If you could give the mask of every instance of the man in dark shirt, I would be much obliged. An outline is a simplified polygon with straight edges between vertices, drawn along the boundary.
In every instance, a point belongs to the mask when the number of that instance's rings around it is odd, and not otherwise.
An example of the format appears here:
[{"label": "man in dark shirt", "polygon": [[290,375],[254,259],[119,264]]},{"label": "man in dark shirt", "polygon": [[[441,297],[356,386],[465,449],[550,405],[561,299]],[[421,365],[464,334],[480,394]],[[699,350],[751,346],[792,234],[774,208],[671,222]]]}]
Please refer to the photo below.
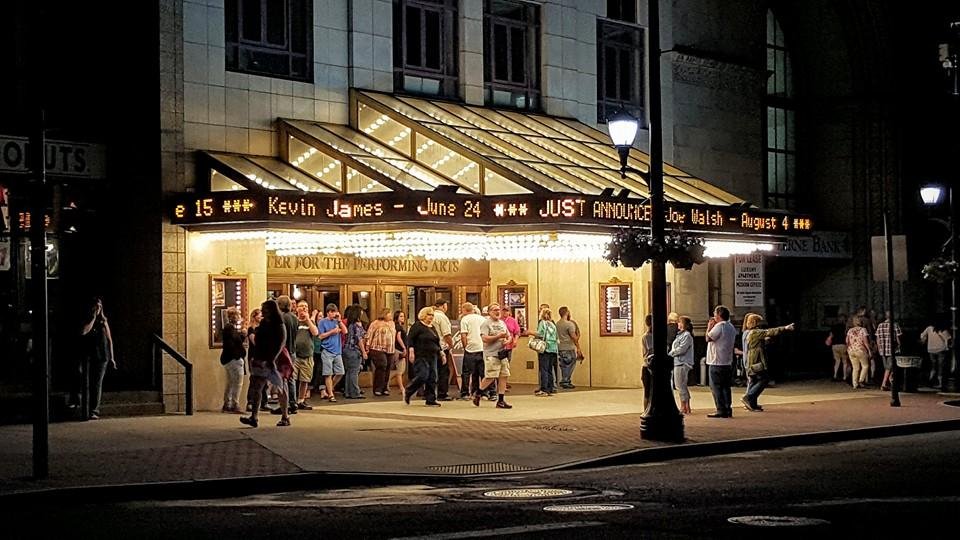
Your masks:
[{"label": "man in dark shirt", "polygon": [[[292,306],[290,297],[287,295],[282,295],[276,299],[286,331],[286,348],[292,357],[294,349],[294,344],[299,324],[297,317],[291,310]],[[286,380],[287,387],[289,408],[289,414],[296,414],[298,408],[296,404],[297,394],[297,382],[293,376]],[[282,413],[279,407],[270,412],[278,415]]]}]

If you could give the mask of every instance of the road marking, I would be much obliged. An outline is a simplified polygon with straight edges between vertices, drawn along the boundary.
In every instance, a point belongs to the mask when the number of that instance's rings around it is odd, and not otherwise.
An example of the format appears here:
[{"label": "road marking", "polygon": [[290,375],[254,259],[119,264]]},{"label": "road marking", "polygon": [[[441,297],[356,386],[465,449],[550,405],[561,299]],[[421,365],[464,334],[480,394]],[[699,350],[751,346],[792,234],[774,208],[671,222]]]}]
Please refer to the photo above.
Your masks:
[{"label": "road marking", "polygon": [[452,540],[470,538],[481,538],[492,537],[501,535],[522,534],[541,531],[553,531],[567,529],[581,528],[602,526],[608,524],[603,522],[590,522],[578,521],[576,522],[556,523],[511,527],[473,531],[454,532],[420,536],[415,536],[394,538],[391,540]]},{"label": "road marking", "polygon": [[786,516],[774,516],[758,515],[756,516],[740,516],[728,518],[728,522],[737,524],[760,527],[797,527],[823,525],[829,524],[829,521],[813,518]]},{"label": "road marking", "polygon": [[547,506],[542,510],[550,512],[607,512],[634,509],[634,506],[630,504],[573,504],[571,505],[557,505]]},{"label": "road marking", "polygon": [[960,496],[931,496],[929,497],[901,497],[879,498],[878,497],[868,498],[832,499],[831,500],[796,503],[789,505],[799,507],[830,506],[841,506],[854,504],[901,503],[956,503],[960,502]]}]

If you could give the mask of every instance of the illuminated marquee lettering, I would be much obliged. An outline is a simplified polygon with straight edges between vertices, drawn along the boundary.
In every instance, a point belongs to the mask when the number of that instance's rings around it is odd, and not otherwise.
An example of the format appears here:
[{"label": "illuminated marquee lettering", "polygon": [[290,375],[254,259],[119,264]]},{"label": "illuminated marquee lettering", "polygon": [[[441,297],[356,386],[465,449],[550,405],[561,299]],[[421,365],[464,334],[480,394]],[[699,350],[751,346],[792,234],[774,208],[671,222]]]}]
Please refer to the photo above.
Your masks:
[{"label": "illuminated marquee lettering", "polygon": [[382,216],[384,212],[382,203],[344,203],[338,200],[334,200],[331,208],[326,209],[326,215],[329,217],[335,217],[351,219],[361,217],[373,217]]},{"label": "illuminated marquee lettering", "polygon": [[551,199],[546,202],[546,206],[539,211],[540,217],[566,217],[583,216],[584,199],[563,198],[565,199]]},{"label": "illuminated marquee lettering", "polygon": [[298,201],[292,202],[280,200],[280,197],[272,196],[268,200],[268,211],[269,215],[287,216],[314,217],[318,215],[317,207],[316,203],[308,202],[303,197]]},{"label": "illuminated marquee lettering", "polygon": [[777,217],[767,216],[756,216],[746,212],[742,212],[740,222],[742,229],[751,229],[755,231],[778,231],[780,228]]},{"label": "illuminated marquee lettering", "polygon": [[697,209],[695,208],[690,210],[690,223],[694,225],[714,227],[721,227],[725,225],[725,217],[723,212],[718,210],[702,209]]},{"label": "illuminated marquee lettering", "polygon": [[454,203],[449,203],[433,201],[429,196],[423,205],[417,205],[417,213],[423,216],[433,216],[452,217],[456,216],[457,205]]},{"label": "illuminated marquee lettering", "polygon": [[651,213],[650,206],[642,203],[622,202],[605,202],[597,201],[593,203],[592,218],[621,221],[649,221],[651,217]]}]

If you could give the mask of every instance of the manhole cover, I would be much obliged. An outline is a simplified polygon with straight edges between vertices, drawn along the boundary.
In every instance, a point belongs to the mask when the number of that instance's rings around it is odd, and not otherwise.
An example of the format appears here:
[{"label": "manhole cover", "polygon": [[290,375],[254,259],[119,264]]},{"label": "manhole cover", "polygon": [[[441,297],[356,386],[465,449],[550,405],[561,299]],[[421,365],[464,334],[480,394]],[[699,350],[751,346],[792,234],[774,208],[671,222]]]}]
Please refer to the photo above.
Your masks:
[{"label": "manhole cover", "polygon": [[635,506],[628,504],[573,504],[569,505],[555,505],[544,507],[543,511],[554,512],[571,512],[575,513],[594,512],[608,512],[633,509]]},{"label": "manhole cover", "polygon": [[535,425],[532,429],[551,431],[567,432],[571,432],[578,431],[578,428],[570,426],[558,425]]},{"label": "manhole cover", "polygon": [[765,527],[789,527],[808,526],[825,525],[830,523],[828,521],[820,519],[788,516],[740,516],[728,518],[728,521],[732,523],[752,526]]},{"label": "manhole cover", "polygon": [[488,491],[483,493],[484,497],[509,499],[520,498],[550,498],[568,496],[574,494],[573,490],[549,488],[519,488],[515,489],[507,489]]}]

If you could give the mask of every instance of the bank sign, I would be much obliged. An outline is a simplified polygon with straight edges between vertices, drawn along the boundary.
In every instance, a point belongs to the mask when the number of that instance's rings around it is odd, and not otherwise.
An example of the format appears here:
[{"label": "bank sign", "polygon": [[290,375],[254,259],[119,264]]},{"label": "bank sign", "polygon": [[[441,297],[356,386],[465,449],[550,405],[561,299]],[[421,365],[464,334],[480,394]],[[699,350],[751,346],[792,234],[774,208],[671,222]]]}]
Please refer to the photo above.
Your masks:
[{"label": "bank sign", "polygon": [[[45,143],[45,158],[47,175],[87,178],[104,178],[106,174],[105,148],[101,145],[47,139]],[[29,174],[35,169],[30,161],[30,141],[26,138],[0,135],[0,174]]]}]

